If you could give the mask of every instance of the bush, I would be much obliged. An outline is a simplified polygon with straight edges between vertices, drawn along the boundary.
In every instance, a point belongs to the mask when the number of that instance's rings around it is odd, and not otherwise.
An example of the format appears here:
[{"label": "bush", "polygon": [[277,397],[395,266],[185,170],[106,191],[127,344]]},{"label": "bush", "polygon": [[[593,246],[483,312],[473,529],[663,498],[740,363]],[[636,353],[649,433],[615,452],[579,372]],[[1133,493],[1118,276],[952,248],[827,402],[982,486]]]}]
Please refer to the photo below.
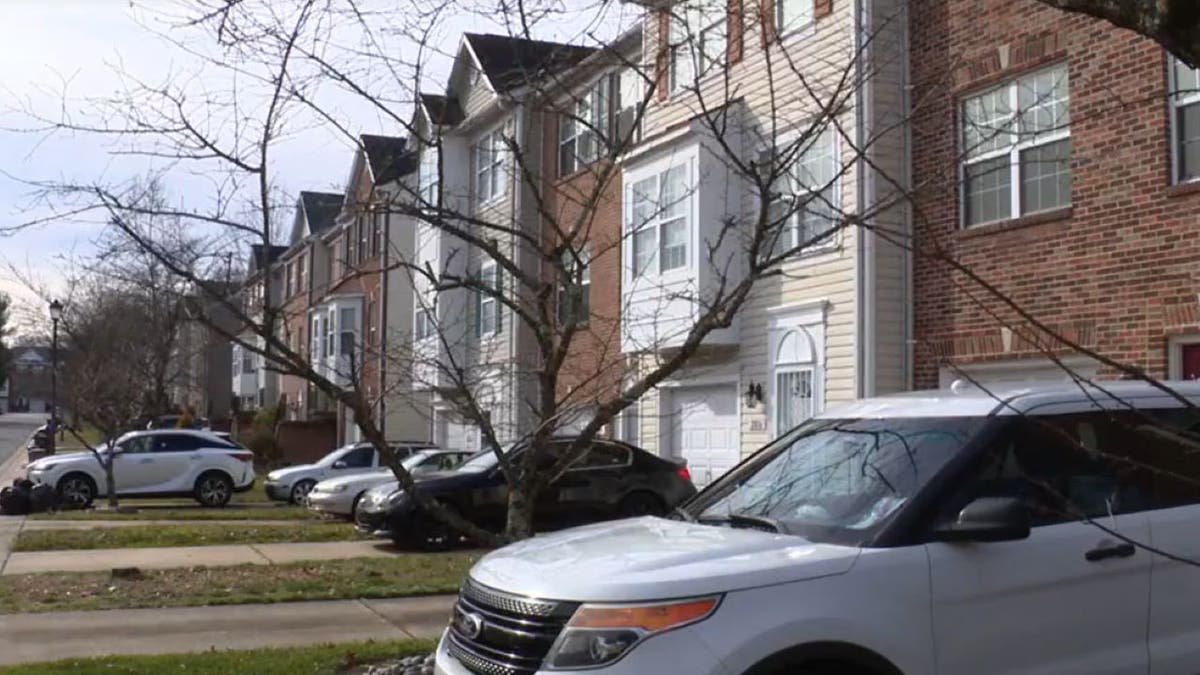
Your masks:
[{"label": "bush", "polygon": [[277,426],[284,416],[284,408],[282,402],[274,407],[260,409],[255,413],[252,430],[245,444],[256,456],[258,462],[270,465],[278,461],[281,455],[277,434]]}]

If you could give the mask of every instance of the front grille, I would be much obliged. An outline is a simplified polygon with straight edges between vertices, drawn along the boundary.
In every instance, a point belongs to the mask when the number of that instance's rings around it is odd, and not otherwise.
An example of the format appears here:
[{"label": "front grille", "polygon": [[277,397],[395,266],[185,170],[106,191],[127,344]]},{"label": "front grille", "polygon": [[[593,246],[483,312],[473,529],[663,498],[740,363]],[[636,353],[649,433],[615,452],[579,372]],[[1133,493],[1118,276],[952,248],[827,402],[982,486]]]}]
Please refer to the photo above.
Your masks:
[{"label": "front grille", "polygon": [[480,675],[529,675],[538,670],[554,642],[579,604],[518,596],[484,586],[469,580],[463,586],[451,620],[447,650],[469,670]]}]

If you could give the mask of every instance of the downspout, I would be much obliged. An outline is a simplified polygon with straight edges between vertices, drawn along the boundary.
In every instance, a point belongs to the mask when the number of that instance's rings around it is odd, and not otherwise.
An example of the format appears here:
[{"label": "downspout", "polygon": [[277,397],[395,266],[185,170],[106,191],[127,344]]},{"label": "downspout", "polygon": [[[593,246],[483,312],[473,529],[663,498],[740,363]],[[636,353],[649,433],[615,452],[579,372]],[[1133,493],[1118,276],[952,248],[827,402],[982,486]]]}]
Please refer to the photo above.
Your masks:
[{"label": "downspout", "polygon": [[[903,386],[906,391],[914,388],[915,344],[914,263],[913,247],[916,243],[915,236],[914,210],[912,201],[905,199],[903,215],[909,238],[909,245],[903,248],[903,269],[904,279],[902,303],[905,318],[903,335],[904,343]],[[904,2],[901,9],[900,51],[901,65],[900,81],[902,114],[909,118],[903,126],[903,145],[904,187],[911,192],[913,179],[910,77],[910,57],[908,37],[908,3]]]},{"label": "downspout", "polygon": [[[856,308],[855,312],[856,362],[856,396],[861,399],[874,393],[874,341],[873,336],[874,292],[873,245],[871,232],[859,225],[856,240]],[[860,216],[869,212],[868,205],[867,175],[868,167],[864,157],[866,138],[866,124],[868,99],[864,74],[864,63],[868,58],[868,50],[862,38],[867,19],[866,0],[854,0],[853,39],[854,48],[855,92],[856,209]]]},{"label": "downspout", "polygon": [[[518,342],[517,335],[520,325],[514,316],[508,333],[509,349],[509,364],[513,369],[510,399],[507,403],[509,417],[511,421],[511,429],[524,428],[521,424],[519,401],[523,400],[521,369],[517,366]],[[527,156],[525,143],[527,139],[524,121],[524,106],[523,101],[514,105],[514,134],[517,149]],[[519,171],[515,171],[510,197],[511,203],[511,215],[514,221],[514,226],[522,221],[520,208],[522,204],[521,195],[524,185]],[[514,239],[512,243],[513,262],[516,267],[523,270],[523,258],[519,239]]]},{"label": "downspout", "polygon": [[[377,345],[379,349],[378,379],[380,383],[378,425],[382,436],[387,440],[387,405],[386,401],[387,381],[386,354],[388,342],[388,318],[389,262],[391,211],[390,206],[385,206],[383,211],[382,240],[379,244],[381,248],[379,281],[380,285],[380,314],[377,326]],[[389,204],[391,198],[389,194]]]}]

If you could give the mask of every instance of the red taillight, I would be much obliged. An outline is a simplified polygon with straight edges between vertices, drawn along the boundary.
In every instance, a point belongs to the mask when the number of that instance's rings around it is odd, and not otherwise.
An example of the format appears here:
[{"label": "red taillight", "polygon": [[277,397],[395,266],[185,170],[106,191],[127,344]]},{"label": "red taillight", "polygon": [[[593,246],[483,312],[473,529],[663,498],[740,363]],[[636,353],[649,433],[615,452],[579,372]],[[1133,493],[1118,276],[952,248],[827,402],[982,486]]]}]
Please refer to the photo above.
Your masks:
[{"label": "red taillight", "polygon": [[252,462],[254,458],[254,454],[251,452],[234,452],[229,454],[230,456],[240,461],[247,462]]},{"label": "red taillight", "polygon": [[681,478],[687,481],[691,482],[691,477],[690,472],[687,466],[683,465],[684,466],[680,466],[676,473]]}]

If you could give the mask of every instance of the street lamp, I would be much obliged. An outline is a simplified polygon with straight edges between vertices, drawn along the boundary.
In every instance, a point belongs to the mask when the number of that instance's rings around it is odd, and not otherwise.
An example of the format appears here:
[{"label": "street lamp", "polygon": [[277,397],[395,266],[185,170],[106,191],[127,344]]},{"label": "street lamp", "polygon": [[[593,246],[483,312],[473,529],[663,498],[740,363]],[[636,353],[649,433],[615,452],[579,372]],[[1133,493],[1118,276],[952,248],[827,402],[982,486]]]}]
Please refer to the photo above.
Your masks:
[{"label": "street lamp", "polygon": [[52,357],[51,380],[51,417],[49,421],[47,455],[55,455],[56,445],[57,421],[57,372],[58,350],[58,325],[62,315],[63,304],[57,300],[53,300],[49,305],[49,311],[52,322]]}]

